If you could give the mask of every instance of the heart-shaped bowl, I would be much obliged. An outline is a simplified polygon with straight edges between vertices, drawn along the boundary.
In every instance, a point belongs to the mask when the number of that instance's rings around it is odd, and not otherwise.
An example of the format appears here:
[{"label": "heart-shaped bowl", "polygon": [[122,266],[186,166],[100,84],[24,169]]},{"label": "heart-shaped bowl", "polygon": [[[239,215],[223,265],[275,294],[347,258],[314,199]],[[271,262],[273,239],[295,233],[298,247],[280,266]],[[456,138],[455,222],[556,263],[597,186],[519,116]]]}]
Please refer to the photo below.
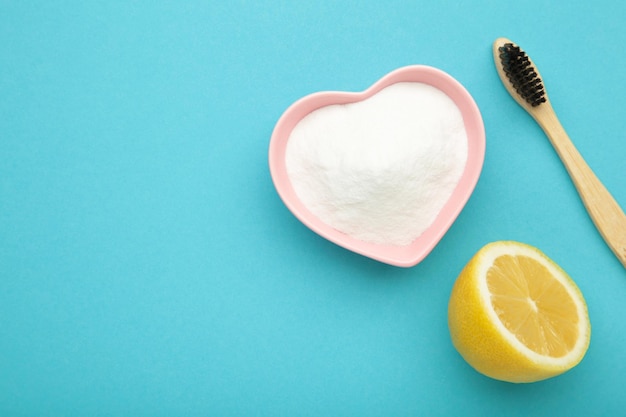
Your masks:
[{"label": "heart-shaped bowl", "polygon": [[[314,93],[300,99],[291,105],[280,117],[272,133],[269,149],[269,165],[271,176],[278,194],[286,206],[299,220],[316,233],[342,247],[381,262],[402,267],[410,267],[419,263],[431,252],[451,226],[467,202],[475,187],[482,169],[485,151],[485,133],[483,121],[477,105],[467,90],[450,75],[436,68],[423,65],[413,65],[397,69],[384,76],[363,92],[350,92],[330,91]],[[405,246],[383,245],[362,241],[335,229],[322,221],[308,210],[298,197],[290,181],[286,165],[286,149],[292,130],[308,114],[320,108],[331,105],[355,103],[365,100],[387,87],[400,82],[417,82],[430,85],[442,91],[454,102],[461,112],[466,132],[468,149],[466,165],[458,184],[432,224],[410,244]]]}]

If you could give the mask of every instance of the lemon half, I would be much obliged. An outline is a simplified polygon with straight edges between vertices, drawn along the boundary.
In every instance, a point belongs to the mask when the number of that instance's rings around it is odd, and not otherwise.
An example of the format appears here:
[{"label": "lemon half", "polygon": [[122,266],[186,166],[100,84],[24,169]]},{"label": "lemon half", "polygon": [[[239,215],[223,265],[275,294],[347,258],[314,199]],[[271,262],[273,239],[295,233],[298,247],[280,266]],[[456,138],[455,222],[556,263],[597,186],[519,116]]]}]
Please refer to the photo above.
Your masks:
[{"label": "lemon half", "polygon": [[492,378],[510,382],[534,382],[558,375],[574,367],[582,360],[589,346],[591,329],[586,303],[581,292],[572,279],[561,268],[538,249],[522,243],[507,241],[490,243],[477,252],[464,268],[453,287],[448,308],[448,324],[453,344],[464,359],[477,371]]}]

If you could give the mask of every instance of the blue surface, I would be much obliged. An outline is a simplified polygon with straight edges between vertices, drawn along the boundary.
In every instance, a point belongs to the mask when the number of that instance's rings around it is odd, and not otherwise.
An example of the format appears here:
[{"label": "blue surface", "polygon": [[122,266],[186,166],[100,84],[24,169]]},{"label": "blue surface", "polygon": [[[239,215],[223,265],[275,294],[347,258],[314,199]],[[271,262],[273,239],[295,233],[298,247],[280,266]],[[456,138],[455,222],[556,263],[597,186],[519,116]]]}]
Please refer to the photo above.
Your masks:
[{"label": "blue surface", "polygon": [[[541,130],[505,92],[494,69],[490,44],[501,35],[520,43],[538,65],[558,115],[583,155],[622,206],[626,208],[626,145],[625,2],[539,2],[439,1],[342,2],[316,1],[0,2],[0,416],[214,416],[621,415],[626,408],[626,273],[592,225],[565,171]],[[488,136],[484,172],[468,205],[436,249],[418,266],[406,269],[387,266],[341,249],[310,232],[287,211],[275,192],[267,166],[268,143],[273,126],[286,107],[301,96],[320,90],[361,91],[391,70],[410,64],[433,65],[453,75],[470,91],[482,111]],[[484,243],[510,238],[538,246],[570,273],[586,296],[593,328],[591,347],[582,363],[567,374],[538,384],[516,385],[491,380],[473,371],[456,352],[449,341],[446,310],[451,287],[462,266]]]}]

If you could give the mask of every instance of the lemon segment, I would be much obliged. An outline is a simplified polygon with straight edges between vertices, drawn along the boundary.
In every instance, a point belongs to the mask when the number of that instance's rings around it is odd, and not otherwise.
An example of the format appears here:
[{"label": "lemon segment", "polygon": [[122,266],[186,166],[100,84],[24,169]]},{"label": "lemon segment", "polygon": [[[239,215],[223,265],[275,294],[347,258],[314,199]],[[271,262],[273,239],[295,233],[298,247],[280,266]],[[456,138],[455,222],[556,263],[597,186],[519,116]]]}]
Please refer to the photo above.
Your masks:
[{"label": "lemon segment", "polygon": [[532,382],[556,376],[572,368],[580,362],[588,349],[590,337],[590,325],[586,304],[582,294],[574,282],[561,268],[538,249],[522,243],[507,241],[488,244],[476,253],[462,271],[453,287],[448,308],[448,324],[453,345],[467,362],[479,372],[496,379],[512,382]]}]

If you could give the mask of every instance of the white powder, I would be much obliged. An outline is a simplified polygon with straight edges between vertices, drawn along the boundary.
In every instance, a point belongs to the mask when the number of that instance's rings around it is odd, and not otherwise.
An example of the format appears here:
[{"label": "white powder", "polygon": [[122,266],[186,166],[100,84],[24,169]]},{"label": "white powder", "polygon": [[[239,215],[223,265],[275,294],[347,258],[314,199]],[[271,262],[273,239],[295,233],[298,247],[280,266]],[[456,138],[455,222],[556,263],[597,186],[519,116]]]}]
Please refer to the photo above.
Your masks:
[{"label": "white powder", "polygon": [[459,182],[467,159],[467,138],[460,110],[445,93],[427,84],[412,82],[403,82],[389,86],[366,100],[351,104],[326,106],[311,113],[301,120],[292,131],[286,150],[287,173],[298,197],[310,211],[328,225],[359,240],[387,245],[408,245],[431,225]]}]

